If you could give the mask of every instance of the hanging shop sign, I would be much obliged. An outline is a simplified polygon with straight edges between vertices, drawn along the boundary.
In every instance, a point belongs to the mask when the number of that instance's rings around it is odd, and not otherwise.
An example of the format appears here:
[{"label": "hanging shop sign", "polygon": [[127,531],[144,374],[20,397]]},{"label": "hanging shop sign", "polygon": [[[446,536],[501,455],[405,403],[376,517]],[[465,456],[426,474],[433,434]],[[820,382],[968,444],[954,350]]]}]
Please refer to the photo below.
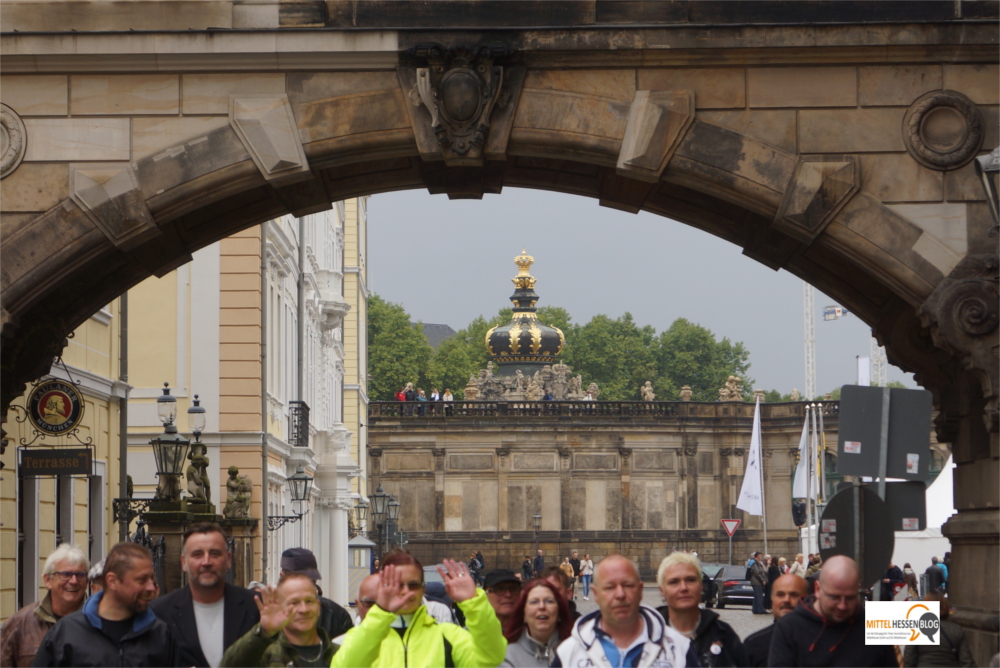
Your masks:
[{"label": "hanging shop sign", "polygon": [[73,384],[62,380],[54,379],[40,382],[32,391],[27,400],[27,416],[34,428],[44,434],[56,436],[68,433],[75,429],[82,419],[84,411],[82,396]]},{"label": "hanging shop sign", "polygon": [[19,457],[18,474],[22,477],[56,476],[69,475],[89,475],[91,471],[91,450],[87,448],[61,448],[57,449],[19,448]]}]

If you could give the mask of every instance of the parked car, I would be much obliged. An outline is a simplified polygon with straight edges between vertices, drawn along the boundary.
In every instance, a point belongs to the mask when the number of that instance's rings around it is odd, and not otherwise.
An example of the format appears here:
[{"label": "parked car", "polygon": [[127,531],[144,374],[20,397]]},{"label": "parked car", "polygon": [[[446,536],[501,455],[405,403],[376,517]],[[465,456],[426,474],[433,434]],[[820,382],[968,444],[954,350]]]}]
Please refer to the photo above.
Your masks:
[{"label": "parked car", "polygon": [[714,607],[718,594],[718,583],[717,579],[722,573],[724,568],[724,564],[706,563],[702,563],[702,603],[708,608]]},{"label": "parked car", "polygon": [[425,583],[437,582],[438,583],[443,583],[444,581],[442,577],[438,571],[436,566],[423,566],[424,579]]},{"label": "parked car", "polygon": [[746,566],[725,565],[722,571],[715,579],[716,596],[715,601],[715,607],[722,609],[729,605],[742,605],[753,606],[753,590],[749,580],[745,579],[746,571]]}]

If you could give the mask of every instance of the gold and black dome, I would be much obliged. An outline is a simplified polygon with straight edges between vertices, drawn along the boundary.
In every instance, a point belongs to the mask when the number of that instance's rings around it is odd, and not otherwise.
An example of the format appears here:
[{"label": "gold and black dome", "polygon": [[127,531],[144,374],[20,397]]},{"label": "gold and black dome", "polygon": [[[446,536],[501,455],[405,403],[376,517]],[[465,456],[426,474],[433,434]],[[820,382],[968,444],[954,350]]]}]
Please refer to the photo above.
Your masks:
[{"label": "gold and black dome", "polygon": [[516,289],[510,300],[514,304],[512,319],[507,324],[490,329],[485,336],[485,344],[494,361],[500,368],[500,375],[514,375],[518,369],[532,372],[543,365],[556,363],[565,343],[564,333],[558,328],[542,324],[537,317],[536,308],[538,297],[534,290],[536,279],[528,272],[535,259],[523,251],[514,261],[519,269],[518,275],[512,279]]}]

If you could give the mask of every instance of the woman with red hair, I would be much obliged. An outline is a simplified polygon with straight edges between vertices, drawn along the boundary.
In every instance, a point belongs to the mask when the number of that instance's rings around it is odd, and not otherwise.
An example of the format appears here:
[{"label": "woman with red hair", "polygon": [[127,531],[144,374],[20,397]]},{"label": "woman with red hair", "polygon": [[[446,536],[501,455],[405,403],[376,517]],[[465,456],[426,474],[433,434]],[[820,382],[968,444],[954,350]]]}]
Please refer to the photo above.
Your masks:
[{"label": "woman with red hair", "polygon": [[504,634],[508,642],[505,660],[501,665],[516,668],[529,668],[549,666],[560,643],[571,635],[573,622],[568,605],[565,599],[550,582],[542,579],[532,579],[525,584],[516,606],[505,627]]}]

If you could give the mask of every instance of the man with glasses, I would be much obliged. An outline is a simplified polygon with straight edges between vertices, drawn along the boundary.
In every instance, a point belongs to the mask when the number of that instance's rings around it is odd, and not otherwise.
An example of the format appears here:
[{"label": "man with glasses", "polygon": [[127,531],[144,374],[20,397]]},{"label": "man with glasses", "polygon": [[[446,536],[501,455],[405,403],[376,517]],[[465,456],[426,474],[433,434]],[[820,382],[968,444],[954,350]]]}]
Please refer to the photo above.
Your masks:
[{"label": "man with glasses", "polygon": [[43,580],[48,592],[41,601],[26,605],[8,619],[0,632],[0,666],[9,667],[31,666],[42,639],[60,618],[77,611],[82,607],[87,590],[88,580],[88,561],[83,551],[77,546],[63,543],[47,557],[43,570]]},{"label": "man with glasses", "polygon": [[506,625],[507,621],[514,612],[521,592],[522,584],[513,571],[506,569],[494,569],[487,574],[484,580],[484,586],[489,601],[502,625]]},{"label": "man with glasses", "polygon": [[898,666],[893,645],[865,645],[864,610],[859,592],[860,574],[857,563],[845,556],[833,556],[825,562],[815,584],[813,596],[801,599],[793,611],[776,622],[769,652],[768,666]]}]

